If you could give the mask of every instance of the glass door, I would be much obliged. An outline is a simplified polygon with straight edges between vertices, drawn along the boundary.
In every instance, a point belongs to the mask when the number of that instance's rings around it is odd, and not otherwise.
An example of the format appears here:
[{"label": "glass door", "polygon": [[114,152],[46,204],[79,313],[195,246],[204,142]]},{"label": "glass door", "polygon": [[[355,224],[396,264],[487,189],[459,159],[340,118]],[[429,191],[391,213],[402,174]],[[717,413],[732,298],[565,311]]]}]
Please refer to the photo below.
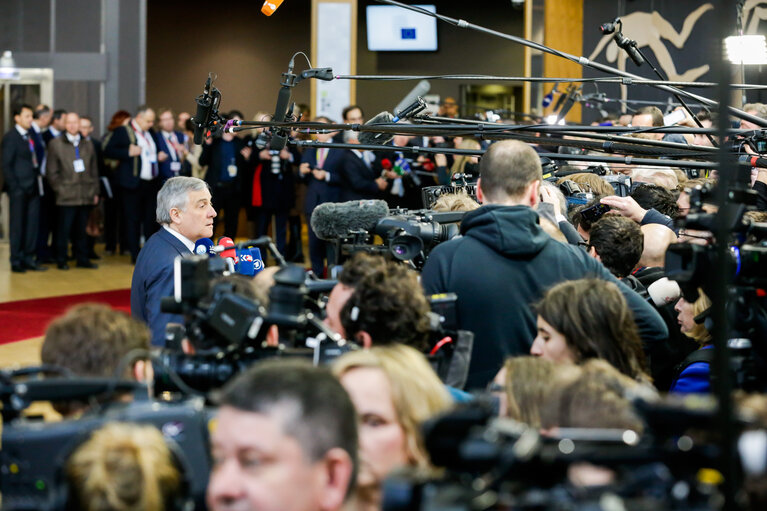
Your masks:
[{"label": "glass door", "polygon": [[[33,108],[42,103],[53,107],[53,70],[48,68],[32,68],[28,69],[20,69],[19,80],[0,80],[0,137],[15,125],[11,113],[15,107],[21,104],[30,104]],[[8,196],[3,192],[0,196],[0,242],[8,243]]]}]

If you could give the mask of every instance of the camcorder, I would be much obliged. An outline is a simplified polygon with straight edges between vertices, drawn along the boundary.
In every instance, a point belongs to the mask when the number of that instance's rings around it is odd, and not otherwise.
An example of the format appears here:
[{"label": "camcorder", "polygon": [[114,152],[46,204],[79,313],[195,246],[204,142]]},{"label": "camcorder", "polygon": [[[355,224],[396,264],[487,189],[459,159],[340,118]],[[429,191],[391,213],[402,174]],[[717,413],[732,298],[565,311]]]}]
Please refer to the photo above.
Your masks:
[{"label": "camcorder", "polygon": [[[52,368],[40,368],[36,375],[31,374],[37,368],[26,368],[18,371],[0,373],[0,398],[3,404],[2,445],[0,452],[0,488],[3,510],[28,510],[63,511],[74,508],[65,471],[68,459],[80,445],[86,441],[94,431],[110,423],[121,422],[154,426],[163,434],[181,478],[181,484],[175,502],[169,503],[174,510],[205,509],[205,493],[211,466],[208,430],[214,411],[205,408],[202,399],[186,399],[176,402],[157,402],[149,399],[147,386],[140,383],[106,379],[53,377],[42,379],[34,377]],[[34,401],[49,401],[53,403],[74,400],[96,403],[80,418],[47,423],[32,417],[22,417],[21,413]],[[118,394],[132,393],[133,401],[125,404],[113,398]]]},{"label": "camcorder", "polygon": [[[193,256],[176,259],[176,285],[175,296],[165,298],[161,306],[163,311],[183,315],[185,324],[170,326],[165,349],[160,354],[161,365],[155,368],[155,388],[158,392],[185,390],[189,387],[202,393],[222,386],[230,379],[258,360],[274,357],[299,357],[311,360],[316,364],[328,363],[344,353],[358,348],[357,344],[344,340],[322,323],[323,307],[319,300],[321,294],[329,292],[337,282],[333,280],[313,280],[308,278],[304,269],[296,265],[283,267],[274,276],[274,284],[269,291],[269,307],[265,308],[256,300],[247,296],[232,280],[222,279],[224,271],[219,258],[203,256]],[[280,343],[276,346],[267,346],[266,333],[273,324],[278,327]],[[181,342],[185,337],[194,349],[194,354],[184,353]]]},{"label": "camcorder", "polygon": [[[427,421],[423,427],[424,443],[432,463],[439,472],[402,471],[389,477],[383,484],[383,509],[390,511],[449,510],[474,511],[509,509],[529,510],[610,509],[635,510],[718,509],[719,487],[709,478],[701,476],[701,467],[713,467],[702,471],[713,473],[718,463],[716,404],[712,398],[697,396],[683,400],[668,398],[662,401],[633,399],[634,408],[646,426],[643,433],[627,429],[559,428],[547,434],[507,418],[498,418],[488,397],[464,404],[445,414]],[[609,474],[609,483],[596,486],[583,486],[577,482],[577,473],[596,469]],[[749,427],[749,419],[737,417],[739,433]],[[766,454],[762,448],[755,456],[764,458]]]},{"label": "camcorder", "polygon": [[[697,301],[700,288],[709,296],[713,296],[713,283],[711,277],[715,272],[724,272],[731,277],[732,285],[726,298],[730,329],[728,335],[733,377],[737,387],[750,391],[763,391],[767,386],[767,380],[763,377],[767,350],[763,341],[767,335],[767,313],[764,289],[767,285],[767,270],[762,262],[767,255],[767,223],[751,222],[744,218],[745,213],[755,202],[755,191],[748,189],[733,189],[730,193],[733,208],[732,221],[727,226],[733,240],[722,240],[728,244],[724,268],[717,263],[716,247],[710,244],[682,243],[671,244],[666,252],[665,271],[668,278],[677,282],[685,300],[691,303]],[[704,204],[713,200],[714,185],[708,183],[684,190],[690,197],[690,209],[686,218],[678,219],[676,223],[678,227],[702,233],[713,232],[717,213],[706,213],[703,208]],[[695,320],[706,325],[709,331],[713,331],[713,320],[707,312]],[[714,239],[702,235],[701,239]]]},{"label": "camcorder", "polygon": [[[359,348],[358,344],[344,339],[323,323],[326,296],[336,284],[337,280],[321,280],[309,278],[303,268],[297,265],[282,267],[274,276],[274,284],[269,291],[269,305],[265,307],[252,297],[247,296],[234,280],[222,278],[223,270],[220,259],[203,256],[190,256],[176,259],[176,295],[163,300],[162,311],[184,315],[184,325],[172,325],[168,327],[166,344],[154,364],[156,392],[204,393],[222,386],[233,377],[260,360],[275,357],[297,357],[309,360],[316,365],[329,364],[345,353]],[[455,293],[430,296],[430,352],[425,354],[440,377],[447,384],[461,389],[465,384],[473,340],[472,333],[457,330]],[[278,332],[277,346],[266,343],[267,330],[276,325]],[[194,353],[186,353],[181,345],[185,338],[194,349]]]}]

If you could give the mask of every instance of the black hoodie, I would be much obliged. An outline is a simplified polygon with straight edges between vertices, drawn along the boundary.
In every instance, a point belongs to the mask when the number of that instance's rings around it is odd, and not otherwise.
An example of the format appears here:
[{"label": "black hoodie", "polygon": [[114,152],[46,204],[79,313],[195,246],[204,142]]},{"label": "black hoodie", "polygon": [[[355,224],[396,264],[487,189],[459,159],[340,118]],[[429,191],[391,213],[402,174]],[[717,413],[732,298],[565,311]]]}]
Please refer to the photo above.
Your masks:
[{"label": "black hoodie", "polygon": [[562,281],[591,277],[599,278],[617,283],[634,314],[645,347],[666,338],[668,331],[661,317],[647,302],[612,276],[602,264],[582,250],[553,240],[540,228],[537,212],[526,206],[487,205],[465,215],[460,228],[463,236],[438,245],[431,253],[423,269],[422,284],[428,294],[454,292],[458,295],[457,310],[459,328],[475,332],[474,346],[466,389],[482,388],[494,377],[507,357],[528,354],[536,333],[536,316],[530,306],[541,299],[547,289]]}]

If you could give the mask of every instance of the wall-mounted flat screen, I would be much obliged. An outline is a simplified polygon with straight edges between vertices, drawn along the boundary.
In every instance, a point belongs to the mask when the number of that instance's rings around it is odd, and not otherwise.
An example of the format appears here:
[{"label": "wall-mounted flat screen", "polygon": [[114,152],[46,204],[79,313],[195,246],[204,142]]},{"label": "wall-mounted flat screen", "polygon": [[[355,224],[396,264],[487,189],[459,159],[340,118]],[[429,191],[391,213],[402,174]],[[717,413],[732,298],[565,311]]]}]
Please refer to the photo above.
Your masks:
[{"label": "wall-mounted flat screen", "polygon": [[[437,51],[437,37],[436,18],[394,6],[367,6],[367,45],[369,51]],[[436,12],[436,5],[422,5],[417,6],[432,12]]]}]

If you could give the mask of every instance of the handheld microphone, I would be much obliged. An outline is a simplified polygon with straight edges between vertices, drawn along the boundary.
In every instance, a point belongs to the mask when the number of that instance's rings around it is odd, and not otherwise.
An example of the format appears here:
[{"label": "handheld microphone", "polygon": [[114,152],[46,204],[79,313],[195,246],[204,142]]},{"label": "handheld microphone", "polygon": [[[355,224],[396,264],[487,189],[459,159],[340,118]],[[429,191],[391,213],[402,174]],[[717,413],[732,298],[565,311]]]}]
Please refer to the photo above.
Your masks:
[{"label": "handheld microphone", "polygon": [[359,200],[339,203],[325,203],[318,206],[313,211],[310,222],[313,230],[318,238],[325,240],[332,240],[347,237],[351,231],[372,231],[375,227],[379,220],[389,215],[388,204],[382,200]]},{"label": "handheld microphone", "polygon": [[254,276],[254,263],[251,251],[248,249],[240,248],[236,249],[236,258],[235,267],[238,274],[249,276]]},{"label": "handheld microphone", "polygon": [[221,237],[218,241],[218,245],[222,246],[225,249],[219,254],[222,258],[231,259],[236,261],[236,252],[234,248],[234,243],[232,239],[228,237]]},{"label": "handheld microphone", "polygon": [[206,255],[213,256],[212,250],[214,245],[211,239],[207,238],[201,238],[195,243],[194,252],[195,255]]},{"label": "handheld microphone", "polygon": [[252,257],[254,275],[257,274],[263,270],[265,266],[264,265],[263,260],[260,249],[257,247],[252,247],[249,249]]},{"label": "handheld microphone", "polygon": [[213,99],[210,94],[211,85],[212,85],[211,77],[209,75],[204,88],[203,94],[196,98],[197,108],[196,114],[193,119],[194,125],[194,144],[199,145],[202,143],[203,135],[210,116],[211,110],[213,103]]},{"label": "handheld microphone", "polygon": [[554,86],[553,87],[550,92],[543,97],[542,102],[542,106],[545,108],[549,106],[553,100],[553,98],[554,94],[558,92],[557,90],[558,86],[558,82],[555,82]]}]

